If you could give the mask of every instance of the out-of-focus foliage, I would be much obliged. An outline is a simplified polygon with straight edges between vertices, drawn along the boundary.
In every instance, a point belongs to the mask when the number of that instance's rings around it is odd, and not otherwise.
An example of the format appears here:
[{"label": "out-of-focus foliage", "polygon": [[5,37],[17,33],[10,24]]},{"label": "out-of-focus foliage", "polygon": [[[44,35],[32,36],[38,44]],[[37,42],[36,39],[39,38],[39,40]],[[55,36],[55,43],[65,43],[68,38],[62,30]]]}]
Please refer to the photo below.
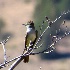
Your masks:
[{"label": "out-of-focus foliage", "polygon": [[[60,16],[62,12],[67,11],[69,8],[70,10],[70,3],[69,5],[70,1],[70,0],[38,0],[38,5],[36,7],[35,16],[34,14],[35,23],[37,27],[38,30],[40,28],[37,26],[41,25],[42,22],[45,18],[45,16],[49,17],[52,21],[53,20],[59,16]],[[52,31],[54,33],[53,31],[54,31],[56,29],[55,28],[58,28],[61,23],[61,20],[66,19],[70,19],[70,15],[69,17],[70,14],[70,13],[68,14],[65,16],[64,15],[60,21],[58,21],[56,22],[60,24],[53,25],[55,26],[54,30],[53,29],[53,28],[51,29]],[[48,25],[47,24],[46,22],[44,28]]]},{"label": "out-of-focus foliage", "polygon": [[4,22],[0,17],[0,32],[1,30],[4,26]]},{"label": "out-of-focus foliage", "polygon": [[[52,21],[53,20],[59,16],[61,15],[61,13],[70,9],[70,0],[38,0],[38,5],[37,3],[36,10],[34,16],[36,26],[39,31],[39,25],[41,25],[42,21],[45,20],[45,16],[49,17]],[[64,16],[59,20],[58,20],[56,24],[54,25],[53,26],[51,29],[46,32],[46,36],[43,38],[47,41],[46,42],[44,46],[44,49],[49,43],[50,45],[51,40],[50,42],[50,38],[49,34],[52,33],[54,35],[55,35],[55,31],[57,28],[57,31],[59,27],[63,20],[65,19],[69,20],[70,18],[69,14],[70,16],[70,13]],[[43,30],[46,26],[47,28],[47,22],[46,24],[45,22]],[[60,34],[60,36],[62,32],[63,33],[62,31]]]},{"label": "out-of-focus foliage", "polygon": [[2,34],[1,36],[2,32],[2,28],[4,27],[4,22],[2,18],[0,18],[0,40],[1,38]]},{"label": "out-of-focus foliage", "polygon": [[4,28],[5,24],[4,20],[1,18],[0,19],[0,39],[4,40],[5,39],[9,36],[11,36],[11,33],[4,33],[2,29]]},{"label": "out-of-focus foliage", "polygon": [[[57,18],[55,17],[58,16],[62,13],[61,12],[68,10],[69,8],[70,10],[70,0],[38,0],[39,3],[38,4],[36,7],[36,11],[34,16],[37,23],[39,23],[43,20],[45,16],[47,16],[51,19]],[[69,15],[68,18],[70,18]]]}]

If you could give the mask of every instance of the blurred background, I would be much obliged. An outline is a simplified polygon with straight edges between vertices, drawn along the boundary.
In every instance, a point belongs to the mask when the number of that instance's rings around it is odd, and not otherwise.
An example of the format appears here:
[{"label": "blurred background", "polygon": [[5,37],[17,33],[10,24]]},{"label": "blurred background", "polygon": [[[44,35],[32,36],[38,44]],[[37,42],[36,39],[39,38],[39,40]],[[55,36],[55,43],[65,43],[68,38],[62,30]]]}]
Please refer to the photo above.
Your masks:
[{"label": "blurred background", "polygon": [[[33,20],[35,24],[36,29],[39,31],[39,27],[42,23],[44,19],[45,21],[45,16],[49,17],[52,20],[56,20],[54,19],[60,16],[62,12],[67,11],[69,8],[70,10],[70,0],[0,0],[0,42],[7,38],[10,34],[11,38],[8,41],[5,46],[6,48],[8,60],[13,58],[21,54],[22,54],[24,47],[24,41],[26,33],[26,27],[24,26],[22,26],[22,24],[28,22],[29,20]],[[13,70],[24,70],[22,69],[29,70],[39,70],[40,66],[41,67],[43,68],[40,70],[70,70],[70,65],[69,67],[70,63],[70,36],[67,36],[55,45],[56,49],[55,51],[48,54],[44,54],[36,55],[34,56],[30,55],[30,59],[29,63],[26,64],[22,62]],[[67,24],[63,25],[61,27],[61,31],[59,35],[60,37],[64,34],[65,28],[66,25],[68,26],[68,30],[70,30],[70,13],[66,14],[68,15],[65,15],[52,26],[52,28],[47,31],[44,36],[42,41],[45,40],[45,42],[43,46],[43,48],[38,49],[37,52],[40,51],[41,51],[48,47],[47,46],[51,44],[50,32],[51,33],[53,34],[51,35],[56,35],[56,30],[58,30],[60,26],[64,19],[65,21],[66,19],[66,23]],[[4,55],[2,47],[2,45],[0,45],[0,62],[1,64],[4,60],[3,57]],[[46,23],[44,23],[44,26],[42,31],[46,28],[48,24]],[[5,67],[7,68],[3,68],[2,70],[6,70],[10,67]]]}]

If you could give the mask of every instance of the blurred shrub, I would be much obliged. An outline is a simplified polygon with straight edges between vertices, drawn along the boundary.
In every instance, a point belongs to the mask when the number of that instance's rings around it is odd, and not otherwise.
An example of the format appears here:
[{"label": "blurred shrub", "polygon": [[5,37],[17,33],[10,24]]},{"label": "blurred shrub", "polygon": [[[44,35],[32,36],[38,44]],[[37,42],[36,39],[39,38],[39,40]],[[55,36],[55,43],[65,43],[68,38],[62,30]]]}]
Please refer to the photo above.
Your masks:
[{"label": "blurred shrub", "polygon": [[1,17],[0,19],[0,40],[2,37],[2,33],[3,33],[2,29],[5,25],[5,23],[3,19]]},{"label": "blurred shrub", "polygon": [[[49,17],[52,21],[53,20],[59,16],[60,16],[62,12],[67,11],[69,8],[70,10],[70,0],[38,0],[37,2],[36,11],[35,9],[34,19],[36,27],[36,30],[37,28],[39,32],[39,24],[40,26],[43,21],[44,19],[45,21],[45,16]],[[47,47],[47,45],[49,45],[51,43],[49,34],[52,33],[54,36],[55,34],[55,30],[57,29],[58,30],[60,25],[63,20],[64,19],[65,19],[69,20],[70,18],[70,13],[64,16],[58,21],[56,22],[58,23],[54,23],[56,24],[52,26],[52,28],[47,31],[45,36],[44,37],[45,41],[46,40],[43,48]],[[45,22],[43,30],[46,26],[47,28],[47,22],[46,24]],[[64,33],[62,32],[61,32],[60,35]],[[43,56],[42,55],[42,57],[43,57]]]},{"label": "blurred shrub", "polygon": [[5,25],[3,19],[0,18],[0,31],[4,26]]},{"label": "blurred shrub", "polygon": [[[36,23],[36,25],[40,25],[41,22],[41,23],[45,16],[48,16],[52,21],[54,19],[57,17],[61,14],[61,12],[66,11],[66,10],[70,9],[70,0],[38,0],[37,2],[38,2],[37,6],[36,6],[36,10],[35,10],[34,18]],[[66,17],[63,18],[70,19],[70,16],[68,15]],[[39,24],[38,24],[39,23]]]}]

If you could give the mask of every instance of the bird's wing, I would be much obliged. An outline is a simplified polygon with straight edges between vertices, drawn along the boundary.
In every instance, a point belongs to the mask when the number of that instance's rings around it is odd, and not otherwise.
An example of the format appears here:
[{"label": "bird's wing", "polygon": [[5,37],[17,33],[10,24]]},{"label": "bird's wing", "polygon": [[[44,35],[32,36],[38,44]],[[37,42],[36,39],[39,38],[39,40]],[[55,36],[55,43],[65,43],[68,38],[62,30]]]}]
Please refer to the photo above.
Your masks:
[{"label": "bird's wing", "polygon": [[35,33],[36,31],[36,41],[38,37],[38,31],[36,29]]},{"label": "bird's wing", "polygon": [[27,49],[27,45],[28,47],[27,42],[28,32],[27,35],[25,37],[25,49]]},{"label": "bird's wing", "polygon": [[36,37],[34,41],[31,43],[33,44],[31,48],[33,48],[33,47],[37,40],[38,36],[38,31],[36,29],[35,34],[36,32]]}]

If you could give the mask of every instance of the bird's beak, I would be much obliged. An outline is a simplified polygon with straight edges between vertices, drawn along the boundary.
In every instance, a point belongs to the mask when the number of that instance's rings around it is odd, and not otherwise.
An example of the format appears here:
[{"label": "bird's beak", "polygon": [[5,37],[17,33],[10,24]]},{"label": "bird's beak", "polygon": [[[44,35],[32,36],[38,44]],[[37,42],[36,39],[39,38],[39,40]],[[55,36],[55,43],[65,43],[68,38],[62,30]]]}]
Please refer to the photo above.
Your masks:
[{"label": "bird's beak", "polygon": [[21,25],[27,26],[27,24],[23,24]]}]

